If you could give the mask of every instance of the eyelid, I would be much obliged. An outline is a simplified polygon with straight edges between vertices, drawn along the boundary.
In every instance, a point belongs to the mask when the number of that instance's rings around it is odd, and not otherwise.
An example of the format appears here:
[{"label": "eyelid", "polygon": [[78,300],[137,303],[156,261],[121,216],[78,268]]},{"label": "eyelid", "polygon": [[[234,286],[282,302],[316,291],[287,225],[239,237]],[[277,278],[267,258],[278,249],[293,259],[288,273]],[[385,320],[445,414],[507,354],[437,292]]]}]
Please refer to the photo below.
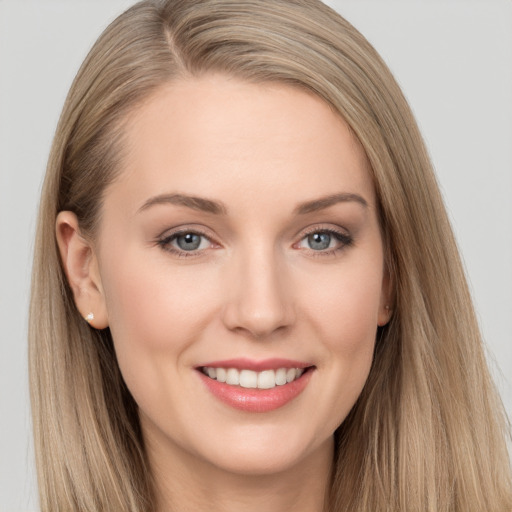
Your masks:
[{"label": "eyelid", "polygon": [[329,224],[322,223],[318,224],[311,225],[303,229],[297,234],[295,238],[301,240],[311,234],[316,233],[331,233],[343,237],[347,237],[352,238],[352,236],[347,229],[335,225]]},{"label": "eyelid", "polygon": [[[175,228],[167,229],[155,239],[155,244],[160,246],[161,249],[180,257],[191,257],[203,255],[209,249],[221,247],[220,245],[210,233],[202,227],[193,225],[184,225]],[[315,256],[321,256],[332,255],[346,248],[352,244],[354,240],[352,235],[344,228],[330,224],[316,224],[305,228],[295,237],[297,241],[291,246],[295,249],[301,249]],[[339,243],[339,247],[329,248],[322,250],[317,250],[297,247],[306,237],[314,233],[327,233],[335,237]],[[180,235],[189,234],[197,234],[210,242],[210,247],[202,249],[188,251],[180,249],[170,244]]]},{"label": "eyelid", "polygon": [[[322,224],[310,226],[300,232],[298,241],[293,244],[294,248],[303,250],[314,256],[325,256],[334,255],[339,252],[342,251],[353,244],[354,238],[347,230],[337,226]],[[330,248],[323,250],[317,250],[297,247],[304,239],[314,233],[327,233],[332,235],[337,238],[340,244],[338,247]]]},{"label": "eyelid", "polygon": [[[188,225],[166,230],[159,236],[155,239],[155,244],[161,247],[161,249],[177,256],[182,257],[192,257],[201,255],[210,248],[219,245],[210,234],[208,234],[203,228]],[[182,250],[171,245],[172,241],[173,241],[180,236],[187,234],[195,234],[208,240],[211,245],[209,248],[190,251]]]}]

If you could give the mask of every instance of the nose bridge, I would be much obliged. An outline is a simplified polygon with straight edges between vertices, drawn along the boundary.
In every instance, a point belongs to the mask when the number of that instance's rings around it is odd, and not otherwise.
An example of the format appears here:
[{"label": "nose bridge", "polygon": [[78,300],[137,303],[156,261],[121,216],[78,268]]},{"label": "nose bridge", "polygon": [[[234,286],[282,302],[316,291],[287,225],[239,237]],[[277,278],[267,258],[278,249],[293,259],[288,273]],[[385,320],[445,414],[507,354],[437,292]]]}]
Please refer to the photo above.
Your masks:
[{"label": "nose bridge", "polygon": [[260,338],[266,336],[279,329],[290,325],[294,319],[292,300],[284,266],[279,253],[272,244],[247,244],[245,249],[241,250],[230,267],[230,275],[231,291],[226,309],[225,319],[227,326],[231,329],[249,331],[252,336]]}]

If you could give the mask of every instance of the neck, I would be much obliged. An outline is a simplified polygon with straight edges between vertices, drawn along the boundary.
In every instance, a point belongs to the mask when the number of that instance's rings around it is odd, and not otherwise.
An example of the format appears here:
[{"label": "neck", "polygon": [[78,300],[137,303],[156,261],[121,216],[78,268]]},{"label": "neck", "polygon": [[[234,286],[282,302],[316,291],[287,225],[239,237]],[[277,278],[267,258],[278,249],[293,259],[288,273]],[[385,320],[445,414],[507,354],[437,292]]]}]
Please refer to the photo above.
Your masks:
[{"label": "neck", "polygon": [[297,512],[323,512],[326,508],[326,500],[329,489],[334,445],[331,439],[322,446],[293,466],[277,473],[267,474],[236,474],[222,469],[206,461],[197,458],[176,448],[172,458],[151,457],[152,450],[148,450],[155,481],[157,504],[157,512],[204,512],[282,512],[286,510]]}]

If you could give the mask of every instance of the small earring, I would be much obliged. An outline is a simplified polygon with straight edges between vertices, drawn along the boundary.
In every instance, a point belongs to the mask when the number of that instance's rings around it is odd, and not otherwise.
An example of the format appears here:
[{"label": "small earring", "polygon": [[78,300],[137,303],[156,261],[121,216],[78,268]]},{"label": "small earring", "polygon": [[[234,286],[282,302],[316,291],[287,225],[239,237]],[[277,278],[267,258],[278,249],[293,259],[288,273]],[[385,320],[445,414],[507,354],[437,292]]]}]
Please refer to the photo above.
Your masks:
[{"label": "small earring", "polygon": [[385,308],[388,312],[390,310],[390,306],[389,305],[385,305]]},{"label": "small earring", "polygon": [[91,322],[94,318],[94,314],[91,312],[87,314],[84,318],[87,322],[88,323],[90,324]]}]

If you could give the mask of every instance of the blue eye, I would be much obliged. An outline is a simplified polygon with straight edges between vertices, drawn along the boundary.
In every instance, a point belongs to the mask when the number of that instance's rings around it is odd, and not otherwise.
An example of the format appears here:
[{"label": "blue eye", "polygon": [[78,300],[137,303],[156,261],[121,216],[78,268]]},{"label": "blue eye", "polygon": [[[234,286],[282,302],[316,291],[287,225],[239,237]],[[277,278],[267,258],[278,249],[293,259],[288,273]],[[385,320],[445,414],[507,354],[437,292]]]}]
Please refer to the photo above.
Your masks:
[{"label": "blue eye", "polygon": [[179,231],[164,237],[158,241],[158,244],[165,250],[180,256],[194,255],[195,253],[199,253],[203,250],[209,248],[212,244],[208,237],[198,232],[192,231]]},{"label": "blue eye", "polygon": [[351,236],[347,234],[333,230],[325,229],[318,229],[309,232],[301,239],[297,247],[302,249],[306,249],[321,254],[331,254],[341,250],[352,244],[353,240]]},{"label": "blue eye", "polygon": [[319,233],[314,233],[307,236],[307,242],[310,248],[314,250],[323,250],[328,249],[331,243],[331,234],[324,232],[317,232]]},{"label": "blue eye", "polygon": [[191,251],[196,250],[200,247],[201,243],[203,237],[195,233],[185,233],[187,234],[180,235],[175,238],[176,245],[181,249],[187,251]]}]

